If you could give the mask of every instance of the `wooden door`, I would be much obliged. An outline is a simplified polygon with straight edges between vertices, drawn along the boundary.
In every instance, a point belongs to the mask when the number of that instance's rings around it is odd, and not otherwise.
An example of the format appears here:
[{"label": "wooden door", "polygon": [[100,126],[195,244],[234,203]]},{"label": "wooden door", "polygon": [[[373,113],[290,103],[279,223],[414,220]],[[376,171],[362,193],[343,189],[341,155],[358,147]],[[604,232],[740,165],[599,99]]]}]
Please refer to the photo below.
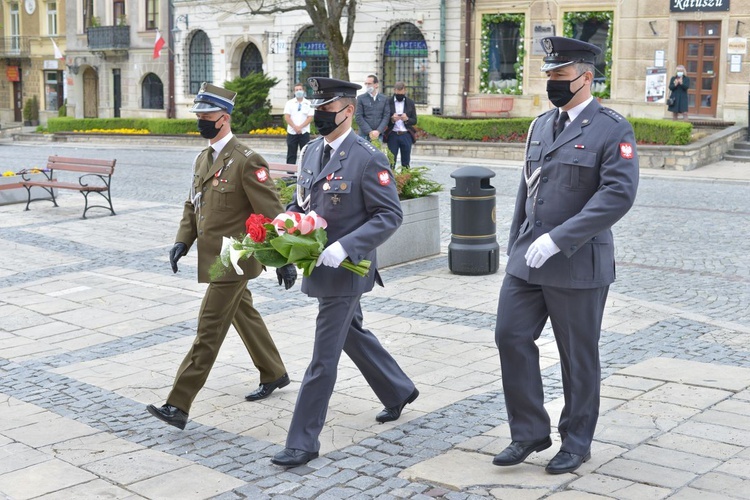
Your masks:
[{"label": "wooden door", "polygon": [[21,81],[13,82],[13,98],[14,122],[20,122],[23,120],[22,113],[23,104],[22,93],[22,87]]},{"label": "wooden door", "polygon": [[690,81],[690,88],[688,92],[689,114],[708,116],[716,116],[716,106],[719,80],[721,68],[719,61],[721,34],[721,21],[700,21],[698,22],[679,22],[678,62],[686,66],[686,73]]},{"label": "wooden door", "polygon": [[91,68],[87,68],[83,74],[84,90],[84,118],[98,118],[98,76],[95,70]]}]

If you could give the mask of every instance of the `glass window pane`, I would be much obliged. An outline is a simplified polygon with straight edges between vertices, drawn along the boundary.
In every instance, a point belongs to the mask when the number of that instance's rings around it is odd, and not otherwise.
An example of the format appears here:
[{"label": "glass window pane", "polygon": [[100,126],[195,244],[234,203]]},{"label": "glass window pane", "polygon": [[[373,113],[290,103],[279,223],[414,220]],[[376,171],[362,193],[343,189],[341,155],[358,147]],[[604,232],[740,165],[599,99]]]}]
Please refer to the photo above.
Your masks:
[{"label": "glass window pane", "polygon": [[703,73],[708,74],[713,74],[714,72],[714,62],[712,61],[705,61],[704,59],[703,64]]},{"label": "glass window pane", "polygon": [[711,106],[711,100],[712,96],[709,94],[707,95],[702,95],[701,98],[701,107],[705,107],[710,108]]},{"label": "glass window pane", "polygon": [[245,77],[252,73],[263,73],[263,61],[260,52],[254,43],[250,43],[243,51],[240,64],[240,76]]},{"label": "glass window pane", "polygon": [[150,72],[144,79],[142,85],[142,108],[147,109],[164,109],[164,97],[163,84],[158,76]]},{"label": "glass window pane", "polygon": [[394,84],[399,81],[404,82],[407,88],[407,95],[418,104],[427,104],[428,56],[428,47],[422,32],[412,23],[406,22],[395,25],[386,38],[383,57],[384,64],[381,85],[381,91],[385,94],[392,94]]},{"label": "glass window pane", "polygon": [[720,33],[720,23],[716,22],[708,22],[704,24],[705,35],[708,36],[718,36]]},{"label": "glass window pane", "polygon": [[213,83],[212,74],[212,50],[210,41],[205,32],[198,30],[191,39],[189,51],[189,72],[190,76],[189,87],[190,94],[197,94],[200,89],[202,82]]},{"label": "glass window pane", "polygon": [[686,65],[686,69],[688,73],[697,73],[698,71],[698,62],[695,60],[690,60],[692,61],[688,61]]},{"label": "glass window pane", "polygon": [[695,107],[695,95],[693,94],[688,94],[688,106],[691,108]]},{"label": "glass window pane", "polygon": [[698,23],[688,23],[690,24],[685,24],[685,28],[684,33],[685,36],[699,36],[701,35],[700,30],[700,24]]},{"label": "glass window pane", "polygon": [[311,26],[306,28],[299,36],[295,44],[294,59],[294,82],[302,82],[310,98],[312,89],[307,86],[307,78],[315,76],[329,77],[329,56],[326,44],[322,42],[317,27]]},{"label": "glass window pane", "polygon": [[713,85],[714,78],[703,78],[702,80],[701,89],[710,91],[712,89]]},{"label": "glass window pane", "polygon": [[699,54],[699,49],[700,45],[697,43],[689,43],[687,53],[688,51],[688,56],[693,56],[697,57]]},{"label": "glass window pane", "polygon": [[482,42],[487,48],[481,57],[486,58],[487,71],[486,82],[480,90],[492,92],[513,92],[523,83],[519,81],[516,69],[519,63],[518,56],[518,50],[522,35],[520,22],[512,21],[501,21],[499,22],[487,23],[487,34]]},{"label": "glass window pane", "polygon": [[704,57],[713,57],[715,54],[715,44],[713,43],[707,43],[703,45],[703,53]]}]

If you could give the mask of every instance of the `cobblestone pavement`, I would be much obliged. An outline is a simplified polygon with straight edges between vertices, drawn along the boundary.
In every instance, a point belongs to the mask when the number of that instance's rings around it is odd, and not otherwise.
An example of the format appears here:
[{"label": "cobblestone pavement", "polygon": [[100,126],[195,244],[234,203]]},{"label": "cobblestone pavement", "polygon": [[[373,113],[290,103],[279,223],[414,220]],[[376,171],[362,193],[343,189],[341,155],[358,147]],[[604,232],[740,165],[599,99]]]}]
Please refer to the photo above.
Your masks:
[{"label": "cobblestone pavement", "polygon": [[[590,461],[573,474],[550,476],[542,471],[558,445],[513,468],[495,468],[490,461],[509,441],[494,334],[495,308],[502,273],[479,277],[456,276],[447,269],[447,247],[450,240],[450,190],[440,193],[443,252],[439,256],[383,270],[386,285],[363,298],[365,321],[418,384],[421,394],[396,423],[378,424],[373,418],[381,407],[351,362],[343,357],[322,440],[321,458],[289,471],[270,465],[269,458],[283,446],[299,384],[310,356],[316,304],[298,291],[280,289],[268,272],[249,285],[283,356],[293,383],[262,402],[246,403],[242,396],[259,383],[241,340],[230,332],[204,390],[199,394],[184,432],[165,425],[146,414],[145,404],[164,402],[178,365],[193,338],[203,286],[195,282],[195,254],[184,257],[179,274],[172,275],[167,260],[191,174],[190,165],[197,148],[169,146],[28,144],[0,142],[3,169],[42,166],[48,154],[118,159],[113,189],[116,218],[94,213],[81,221],[82,196],[61,192],[59,209],[44,201],[0,208],[0,498],[292,498],[442,498],[456,500],[483,498],[750,498],[750,294],[748,172],[728,180],[709,165],[700,175],[644,171],[636,206],[616,227],[618,280],[611,288],[602,336],[603,394],[601,416]],[[489,162],[497,195],[497,241],[504,248],[520,170],[506,162]],[[554,340],[547,329],[539,341],[549,409],[554,423],[561,409],[562,390]],[[450,173],[472,160],[419,158],[448,189],[453,184]],[[283,161],[283,151],[267,151],[269,161]]]}]

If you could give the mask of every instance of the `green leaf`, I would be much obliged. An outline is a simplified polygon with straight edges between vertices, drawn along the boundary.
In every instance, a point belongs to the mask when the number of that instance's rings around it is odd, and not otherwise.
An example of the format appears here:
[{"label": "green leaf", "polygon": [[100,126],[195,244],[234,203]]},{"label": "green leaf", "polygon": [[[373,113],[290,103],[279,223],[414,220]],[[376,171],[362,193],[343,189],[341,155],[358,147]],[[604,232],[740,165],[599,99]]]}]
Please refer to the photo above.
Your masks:
[{"label": "green leaf", "polygon": [[266,248],[262,249],[259,249],[255,251],[253,256],[262,264],[267,267],[272,267],[279,268],[289,263],[286,257],[274,249],[272,248]]}]

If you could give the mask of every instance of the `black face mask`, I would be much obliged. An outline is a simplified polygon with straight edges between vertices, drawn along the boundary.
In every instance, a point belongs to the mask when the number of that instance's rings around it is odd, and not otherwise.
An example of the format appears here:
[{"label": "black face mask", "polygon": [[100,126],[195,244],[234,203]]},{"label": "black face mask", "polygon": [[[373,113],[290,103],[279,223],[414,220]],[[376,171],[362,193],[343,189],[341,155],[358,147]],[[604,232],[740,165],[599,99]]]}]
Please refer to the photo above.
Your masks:
[{"label": "black face mask", "polygon": [[394,94],[395,99],[400,102],[401,100],[402,102],[405,98],[405,95],[403,94]]},{"label": "black face mask", "polygon": [[215,138],[223,127],[223,125],[218,128],[215,127],[216,123],[222,118],[220,117],[214,121],[199,119],[197,125],[199,132],[202,137],[207,139],[211,139]]},{"label": "black face mask", "polygon": [[327,136],[335,131],[339,127],[341,123],[336,123],[336,118],[339,113],[347,109],[348,106],[336,112],[329,111],[315,110],[314,115],[314,122],[316,127],[321,135]]},{"label": "black face mask", "polygon": [[582,89],[584,85],[574,92],[570,90],[571,83],[582,77],[586,73],[583,73],[572,80],[547,80],[547,91],[548,99],[558,108],[562,107],[569,103],[578,92]]}]

